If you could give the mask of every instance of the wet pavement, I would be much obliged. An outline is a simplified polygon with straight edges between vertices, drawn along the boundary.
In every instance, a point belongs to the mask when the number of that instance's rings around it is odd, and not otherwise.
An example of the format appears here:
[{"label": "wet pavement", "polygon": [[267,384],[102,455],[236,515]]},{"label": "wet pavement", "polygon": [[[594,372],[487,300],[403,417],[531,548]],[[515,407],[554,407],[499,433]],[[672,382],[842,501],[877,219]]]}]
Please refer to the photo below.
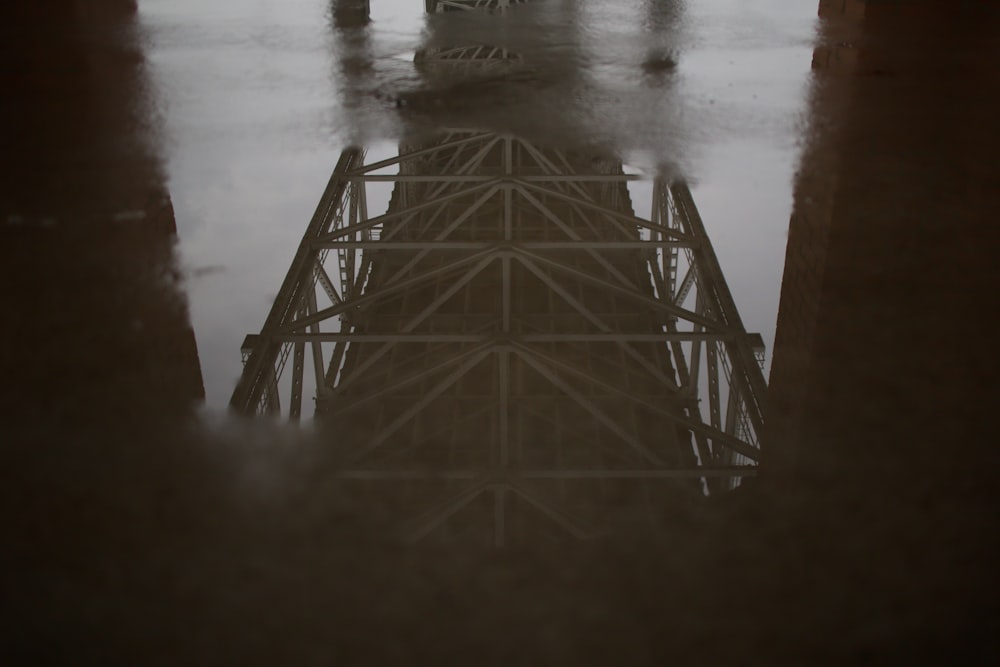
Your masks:
[{"label": "wet pavement", "polygon": [[[535,0],[506,10],[428,13],[419,0],[343,2],[65,2],[11,10],[3,26],[3,180],[0,219],[3,397],[4,648],[11,664],[869,664],[996,663],[1000,620],[997,604],[993,330],[998,244],[998,15],[983,3],[825,1],[801,2]],[[486,147],[468,179],[518,174],[452,241],[452,252],[499,248],[495,264],[468,278],[462,303],[437,298],[457,282],[448,277],[398,301],[375,298],[400,266],[436,272],[415,245],[440,229],[425,216],[423,237],[391,225],[391,215],[435,191],[417,178],[454,174],[448,152],[401,169],[413,182],[368,181],[365,201],[382,241],[397,240],[402,259],[375,259],[369,274],[343,268],[367,301],[357,317],[315,286],[318,305],[293,300],[283,330],[267,328],[317,204],[336,182],[342,150],[362,145],[366,165],[436,145],[443,130],[520,141],[508,154]],[[589,203],[663,236],[594,233],[601,243],[683,242],[664,322],[653,317],[669,276],[669,250],[658,250],[665,277],[608,247],[579,260],[566,242],[591,241],[580,206]],[[714,421],[712,384],[683,381],[697,344],[672,347],[665,362],[649,337],[711,335],[714,324],[743,386],[723,390],[735,416]],[[246,379],[266,351],[263,335],[306,335],[291,323],[325,306],[343,322],[322,343],[282,343],[288,370],[280,381]],[[456,383],[430,381],[471,349],[439,347],[443,337],[485,332],[500,340],[497,356]],[[394,336],[421,335],[421,353],[370,354],[362,336]],[[765,343],[760,392],[740,351],[749,332]],[[489,46],[488,65],[441,64],[456,44]],[[290,411],[300,382],[301,425],[242,413]],[[711,256],[683,251],[701,219]],[[698,267],[697,302],[682,295],[685,262]],[[296,370],[318,352],[345,361],[315,372]],[[438,538],[410,545],[393,529],[410,514],[409,532]],[[455,190],[451,219],[478,206]],[[351,333],[360,341],[339,358],[334,338]],[[350,301],[345,279],[331,267],[336,297]],[[576,187],[550,178],[557,171],[591,179]],[[560,284],[538,266],[579,272]],[[582,468],[619,481],[573,481]],[[544,197],[531,187],[541,173],[551,181]],[[724,315],[723,285],[740,317]],[[387,455],[370,463],[359,456],[377,446]]]}]

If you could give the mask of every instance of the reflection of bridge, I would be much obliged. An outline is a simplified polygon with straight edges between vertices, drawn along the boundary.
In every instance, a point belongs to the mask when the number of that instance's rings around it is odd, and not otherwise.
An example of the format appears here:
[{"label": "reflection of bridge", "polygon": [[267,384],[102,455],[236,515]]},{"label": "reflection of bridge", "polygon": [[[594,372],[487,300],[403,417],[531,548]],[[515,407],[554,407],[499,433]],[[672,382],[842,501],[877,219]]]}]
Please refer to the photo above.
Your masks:
[{"label": "reflection of bridge", "polygon": [[525,4],[527,0],[425,0],[426,10],[429,13],[442,13],[452,11],[469,11],[473,10],[488,11],[504,11],[509,8],[521,4]]},{"label": "reflection of bridge", "polygon": [[[686,185],[655,179],[649,216],[635,214],[628,176],[620,163],[540,146],[510,135],[453,129],[419,146],[401,146],[398,156],[367,163],[360,148],[343,152],[260,335],[248,337],[246,367],[231,403],[237,411],[301,417],[304,394],[316,393],[317,427],[334,441],[343,481],[412,519],[403,530],[410,537],[464,533],[498,544],[565,532],[579,536],[625,527],[654,526],[681,499],[726,491],[756,470],[764,379],[754,351],[760,339],[746,334]],[[369,189],[380,183],[394,184],[387,210],[378,216],[369,211]],[[700,399],[708,400],[707,420],[702,414]]]}]

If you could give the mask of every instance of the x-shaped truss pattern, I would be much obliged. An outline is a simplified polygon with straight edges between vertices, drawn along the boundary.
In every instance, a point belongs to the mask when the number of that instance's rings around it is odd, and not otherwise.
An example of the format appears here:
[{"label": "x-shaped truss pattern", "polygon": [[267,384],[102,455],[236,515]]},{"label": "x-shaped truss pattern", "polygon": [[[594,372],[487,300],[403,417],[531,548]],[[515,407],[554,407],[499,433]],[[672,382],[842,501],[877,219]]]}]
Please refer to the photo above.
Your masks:
[{"label": "x-shaped truss pattern", "polygon": [[[426,75],[435,76],[444,76],[454,81],[457,76],[472,74],[480,76],[497,74],[523,63],[521,55],[502,47],[480,44],[472,44],[420,50],[416,55],[417,65],[422,65]],[[502,15],[512,6],[524,4],[527,0],[428,0],[427,13],[440,13],[460,11],[476,11]]]},{"label": "x-shaped truss pattern", "polygon": [[[245,370],[232,398],[233,408],[248,414],[284,414],[298,422],[305,392],[316,395],[316,425],[336,449],[340,482],[411,517],[400,530],[411,539],[464,532],[502,546],[510,537],[535,540],[566,533],[579,537],[638,522],[649,530],[681,499],[727,491],[756,470],[764,389],[760,338],[745,331],[689,191],[684,183],[654,179],[648,217],[634,213],[627,175],[619,163],[544,147],[514,136],[454,129],[426,145],[401,147],[398,156],[367,163],[360,148],[342,154],[261,332],[244,342]],[[502,48],[472,45],[421,51],[418,60],[430,77],[490,73],[521,60]],[[429,14],[473,9],[500,14],[525,0],[427,0]],[[371,215],[369,189],[393,184],[386,211]]]},{"label": "x-shaped truss pattern", "polygon": [[452,11],[471,11],[475,10],[493,12],[503,12],[509,8],[516,5],[525,4],[528,0],[427,0],[427,9],[428,13],[442,13]]},{"label": "x-shaped truss pattern", "polygon": [[[399,156],[367,163],[359,148],[343,152],[260,335],[247,338],[245,369],[231,405],[242,413],[302,415],[303,393],[310,384],[316,396],[317,427],[330,434],[343,462],[336,474],[381,497],[394,494],[401,507],[427,506],[405,529],[415,539],[441,529],[491,532],[489,538],[502,545],[510,534],[540,533],[531,513],[582,537],[626,518],[652,521],[682,493],[709,494],[727,490],[755,471],[765,385],[758,358],[759,338],[746,334],[687,186],[654,179],[649,217],[634,214],[627,182],[639,178],[624,173],[620,164],[545,148],[513,136],[455,129],[429,145],[401,147]],[[384,182],[395,184],[386,211],[374,216],[368,211],[369,188]]]}]

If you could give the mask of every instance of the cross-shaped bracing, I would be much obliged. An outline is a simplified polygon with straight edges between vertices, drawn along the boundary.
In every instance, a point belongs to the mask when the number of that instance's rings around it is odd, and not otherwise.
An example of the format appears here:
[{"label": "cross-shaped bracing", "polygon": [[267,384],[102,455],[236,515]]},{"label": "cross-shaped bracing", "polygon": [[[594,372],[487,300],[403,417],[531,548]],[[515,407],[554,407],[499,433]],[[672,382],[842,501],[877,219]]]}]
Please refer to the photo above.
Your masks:
[{"label": "cross-shaped bracing", "polygon": [[427,0],[427,11],[430,13],[442,13],[452,11],[476,11],[503,12],[509,8],[521,4],[525,4],[528,0]]},{"label": "cross-shaped bracing", "polygon": [[[629,183],[636,178],[616,163],[542,147],[516,137],[484,132],[451,131],[432,144],[401,147],[399,155],[366,163],[362,151],[350,151],[340,161],[261,334],[247,338],[245,372],[233,397],[233,407],[245,413],[273,413],[280,409],[300,420],[304,394],[315,396],[317,427],[338,451],[342,481],[396,496],[404,515],[421,505],[431,514],[416,521],[431,533],[471,513],[492,524],[491,541],[508,543],[520,512],[537,511],[551,527],[573,534],[593,534],[608,526],[601,509],[614,497],[647,506],[670,502],[679,489],[695,495],[723,492],[756,472],[764,380],[754,353],[754,338],[745,331],[686,185],[654,178],[650,216],[635,213]],[[370,186],[395,181],[388,204],[376,214]]]}]

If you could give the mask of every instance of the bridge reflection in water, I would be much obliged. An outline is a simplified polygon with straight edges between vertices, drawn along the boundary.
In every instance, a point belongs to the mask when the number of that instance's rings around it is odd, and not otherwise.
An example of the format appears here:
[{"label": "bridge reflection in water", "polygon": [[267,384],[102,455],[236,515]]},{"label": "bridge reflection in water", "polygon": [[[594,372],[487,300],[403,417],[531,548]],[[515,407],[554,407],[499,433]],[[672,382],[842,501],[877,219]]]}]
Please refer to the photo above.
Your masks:
[{"label": "bridge reflection in water", "polygon": [[[486,123],[455,123],[435,137],[345,151],[304,237],[270,316],[248,343],[246,370],[233,399],[240,411],[305,418],[310,397],[317,396],[313,428],[331,455],[325,464],[261,423],[214,430],[186,419],[202,383],[173,253],[174,221],[156,143],[142,124],[146,85],[135,49],[101,52],[84,12],[33,14],[33,24],[8,22],[20,53],[8,107],[20,131],[3,186],[2,295],[13,318],[5,330],[4,513],[8,664],[330,664],[454,664],[477,654],[486,663],[621,664],[998,664],[995,403],[994,327],[985,305],[996,299],[999,134],[994,132],[998,11],[969,4],[838,2],[823,2],[801,166],[798,172],[764,429],[753,339],[744,333],[686,186],[663,174],[643,183],[607,155]],[[349,493],[380,510],[405,537],[459,544],[461,548],[403,550],[368,539],[375,513],[342,500]],[[673,525],[669,538],[582,545],[572,537]],[[480,550],[464,546],[563,539],[567,548]],[[670,511],[712,496],[724,502],[672,525]],[[477,76],[477,66],[460,61],[439,76]],[[725,492],[755,471],[762,460],[756,487]],[[46,64],[88,61],[65,76]],[[172,179],[177,199],[191,212],[182,179]],[[438,67],[429,49],[419,67]]]},{"label": "bridge reflection in water", "polygon": [[[757,469],[764,389],[760,337],[747,335],[686,184],[655,177],[648,217],[635,213],[629,186],[638,176],[626,174],[621,163],[583,152],[557,150],[505,133],[452,128],[421,144],[400,146],[397,156],[367,162],[365,149],[349,148],[341,156],[261,333],[247,337],[245,370],[231,402],[242,413],[302,417],[304,395],[315,394],[317,427],[339,461],[331,473],[400,520],[396,529],[407,539],[467,539],[495,544],[656,528],[681,504],[732,489]],[[504,48],[476,45],[422,51],[417,61],[437,78],[494,75],[518,58]],[[393,184],[386,211],[372,214],[369,189],[380,183]]]}]

